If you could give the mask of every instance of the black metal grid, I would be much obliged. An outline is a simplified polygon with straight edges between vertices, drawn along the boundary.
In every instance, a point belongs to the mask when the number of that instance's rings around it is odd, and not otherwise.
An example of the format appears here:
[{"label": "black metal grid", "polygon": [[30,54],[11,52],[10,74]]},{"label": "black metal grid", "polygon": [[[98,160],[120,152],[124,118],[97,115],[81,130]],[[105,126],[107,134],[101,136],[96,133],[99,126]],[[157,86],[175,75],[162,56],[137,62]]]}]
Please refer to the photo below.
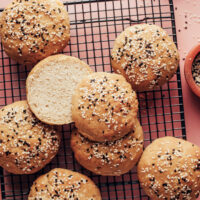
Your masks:
[{"label": "black metal grid", "polygon": [[[72,0],[64,3],[69,13],[71,22],[71,39],[70,43],[63,53],[75,56],[85,61],[96,71],[107,71],[112,72],[110,65],[110,53],[115,39],[119,33],[129,26],[136,23],[153,23],[161,26],[172,36],[175,43],[177,42],[175,24],[173,3],[172,0],[99,0]],[[39,172],[33,175],[13,175],[6,172],[0,167],[0,175],[2,199],[10,200],[26,199],[33,181],[40,175],[56,167],[62,167],[81,172],[91,177],[100,188],[103,199],[129,199],[144,200],[148,198],[140,187],[137,177],[136,168],[124,175],[119,177],[104,177],[98,176],[82,168],[75,160],[69,145],[70,133],[74,125],[72,124],[62,127],[62,143],[61,148],[58,154],[49,165]],[[143,127],[145,138],[145,146],[156,138],[169,135],[186,139],[183,104],[180,75],[179,70],[176,76],[161,88],[150,92],[144,92],[138,93],[138,98],[140,103],[139,110],[139,118]],[[25,81],[30,68],[18,65],[6,55],[1,44],[0,49],[0,107],[6,105],[15,101],[25,99]]]}]

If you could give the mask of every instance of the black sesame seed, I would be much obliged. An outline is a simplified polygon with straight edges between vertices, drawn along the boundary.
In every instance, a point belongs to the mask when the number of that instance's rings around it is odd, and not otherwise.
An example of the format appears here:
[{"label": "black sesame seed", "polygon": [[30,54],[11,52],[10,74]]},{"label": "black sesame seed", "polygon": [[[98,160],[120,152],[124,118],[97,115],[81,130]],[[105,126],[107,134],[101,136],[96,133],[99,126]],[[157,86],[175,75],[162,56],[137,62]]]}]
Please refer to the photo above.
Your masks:
[{"label": "black sesame seed", "polygon": [[4,152],[6,153],[6,156],[10,155],[12,153],[9,151]]},{"label": "black sesame seed", "polygon": [[194,196],[197,198],[198,198],[200,193],[199,192]]},{"label": "black sesame seed", "polygon": [[91,79],[90,82],[91,83],[95,82],[95,79]]},{"label": "black sesame seed", "polygon": [[155,181],[155,177],[153,177],[148,179],[153,182]]},{"label": "black sesame seed", "polygon": [[172,159],[171,156],[168,156],[167,159],[169,161],[173,160]]},{"label": "black sesame seed", "polygon": [[142,61],[139,65],[140,68],[143,64]]},{"label": "black sesame seed", "polygon": [[183,181],[186,182],[187,182],[187,179],[186,178],[182,178]]},{"label": "black sesame seed", "polygon": [[163,183],[162,185],[163,187],[167,187],[167,183]]}]

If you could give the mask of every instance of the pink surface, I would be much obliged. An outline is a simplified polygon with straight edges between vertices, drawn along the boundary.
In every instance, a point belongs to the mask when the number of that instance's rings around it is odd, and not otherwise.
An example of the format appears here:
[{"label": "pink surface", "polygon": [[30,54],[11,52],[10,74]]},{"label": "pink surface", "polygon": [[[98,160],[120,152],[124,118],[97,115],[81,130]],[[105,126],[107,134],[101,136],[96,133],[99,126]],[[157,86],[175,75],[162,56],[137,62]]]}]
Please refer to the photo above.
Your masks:
[{"label": "pink surface", "polygon": [[[200,3],[198,6],[198,0],[194,1],[188,0],[174,0],[174,5],[177,9],[176,11],[175,9],[176,19],[177,34],[178,40],[178,44],[181,56],[181,71],[183,91],[184,103],[185,112],[186,126],[187,136],[188,140],[197,144],[200,145],[199,123],[200,121],[200,99],[193,95],[189,89],[185,80],[183,72],[184,61],[183,59],[188,51],[199,41],[200,43],[200,37],[197,30],[200,30],[200,16],[197,16],[200,9]],[[142,119],[144,131],[148,132],[148,121],[144,121],[145,118]],[[10,0],[1,0],[0,7],[2,7],[10,2]],[[152,138],[157,137],[156,132],[153,131],[154,127],[151,126]],[[79,56],[84,57],[85,52],[82,51]],[[163,121],[162,116],[158,119],[162,122]],[[92,61],[89,60],[89,64],[93,64]],[[152,99],[151,95],[146,98]],[[145,115],[151,114],[151,110],[148,111],[150,112]],[[150,0],[148,0],[146,4],[150,3]],[[146,105],[141,105],[141,107],[146,107]],[[161,127],[162,123],[159,128],[162,129],[165,127]],[[110,34],[110,38],[114,37],[114,33],[112,37]],[[84,40],[84,38],[80,37],[81,40]],[[83,45],[83,50],[86,48]],[[168,119],[165,120],[170,120],[170,115]],[[177,110],[172,110],[175,112]],[[145,114],[143,112],[143,117]],[[101,59],[98,60],[101,62]],[[152,108],[152,112],[154,112],[153,110]],[[163,112],[167,112],[167,110]],[[152,117],[152,121],[154,120]],[[90,38],[87,39],[90,40]],[[173,95],[176,96],[176,94]],[[9,100],[12,101],[12,99]],[[100,47],[95,47],[98,48]],[[74,55],[77,56],[79,55]],[[159,95],[161,94],[156,94]],[[156,126],[155,129],[156,131]],[[163,133],[164,135],[164,130]],[[161,136],[163,135],[158,135]]]},{"label": "pink surface", "polygon": [[199,131],[200,125],[200,99],[193,94],[189,88],[185,80],[184,73],[184,60],[189,50],[198,43],[200,43],[200,33],[199,35],[200,27],[200,16],[199,12],[200,8],[200,4],[198,0],[192,0],[194,1],[186,0],[182,1],[178,0],[174,0],[176,23],[177,33],[178,45],[181,56],[181,61],[180,65],[181,69],[181,73],[183,93],[184,102],[185,116],[186,127],[187,135],[187,139],[192,142],[196,144],[200,145],[200,129]]}]

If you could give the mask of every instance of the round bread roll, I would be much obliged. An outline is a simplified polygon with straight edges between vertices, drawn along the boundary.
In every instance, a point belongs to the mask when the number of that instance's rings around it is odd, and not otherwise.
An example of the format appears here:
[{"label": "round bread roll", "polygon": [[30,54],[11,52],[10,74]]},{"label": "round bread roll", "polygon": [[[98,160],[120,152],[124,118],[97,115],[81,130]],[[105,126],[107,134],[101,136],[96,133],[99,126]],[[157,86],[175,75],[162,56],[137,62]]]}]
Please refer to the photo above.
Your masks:
[{"label": "round bread roll", "polygon": [[200,189],[200,148],[193,144],[184,140],[171,137],[163,137],[156,140],[146,148],[139,162],[138,167],[138,177],[142,187],[148,196],[153,200],[161,200],[159,199],[168,200],[194,200],[199,197]]},{"label": "round bread roll", "polygon": [[52,160],[57,153],[59,148],[60,140],[60,133],[51,126],[46,125],[41,122],[34,116],[30,110],[26,101],[19,101],[12,104],[6,106],[0,109],[0,166],[6,170],[11,173],[18,174],[31,174],[36,172],[43,168],[47,164]]},{"label": "round bread roll", "polygon": [[127,172],[133,168],[138,161],[143,151],[143,131],[141,126],[138,120],[136,120],[134,131],[132,131],[122,138],[118,140],[111,142],[105,142],[101,143],[95,142],[90,141],[79,134],[78,130],[73,131],[71,138],[71,147],[74,152],[75,157],[78,162],[84,167],[89,170],[97,174],[105,176],[119,176]]},{"label": "round bread roll", "polygon": [[39,61],[51,55],[62,51],[67,44],[70,38],[70,24],[68,14],[65,7],[60,0],[15,0],[5,9],[0,17],[0,34],[4,48],[5,52],[13,59],[17,61],[18,63],[28,65],[34,65]]},{"label": "round bread roll", "polygon": [[97,72],[99,73],[94,73],[84,78],[78,85],[73,95],[72,100],[72,118],[79,132],[84,136],[93,141],[99,141],[99,142],[116,140],[124,136],[129,132],[133,130],[136,118],[137,118],[138,102],[136,97],[136,93],[132,90],[131,85],[126,81],[124,77],[120,75],[102,72]]},{"label": "round bread roll", "polygon": [[146,91],[151,90],[158,86],[160,86],[167,82],[174,75],[177,70],[179,62],[179,54],[177,48],[172,40],[163,29],[158,26],[154,25],[144,24],[140,24],[129,27],[119,35],[115,41],[111,56],[111,63],[113,68],[115,72],[123,75],[132,86],[133,89],[137,91]]},{"label": "round bread roll", "polygon": [[75,172],[66,169],[56,168],[45,174],[36,179],[33,184],[30,191],[28,198],[28,200],[48,200],[52,199],[57,200],[101,200],[101,197],[99,189],[97,187],[91,179],[82,174]]},{"label": "round bread roll", "polygon": [[32,111],[36,116],[40,120],[45,123],[53,125],[60,125],[67,124],[72,122],[71,113],[71,105],[72,95],[76,87],[80,80],[91,73],[93,72],[88,65],[82,61],[77,58],[59,54],[61,55],[57,55],[51,56],[43,60],[36,65],[29,74],[26,82],[27,100],[30,107]]}]

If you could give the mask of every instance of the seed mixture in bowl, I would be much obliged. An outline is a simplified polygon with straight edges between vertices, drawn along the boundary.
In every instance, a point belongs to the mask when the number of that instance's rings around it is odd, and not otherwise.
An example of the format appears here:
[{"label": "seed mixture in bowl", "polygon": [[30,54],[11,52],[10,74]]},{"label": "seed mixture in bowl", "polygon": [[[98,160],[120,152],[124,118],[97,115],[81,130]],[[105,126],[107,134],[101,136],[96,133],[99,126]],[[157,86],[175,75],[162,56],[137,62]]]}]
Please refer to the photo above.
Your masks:
[{"label": "seed mixture in bowl", "polygon": [[199,86],[200,86],[200,52],[196,57],[194,61],[193,62],[192,71],[192,75],[196,84]]}]

